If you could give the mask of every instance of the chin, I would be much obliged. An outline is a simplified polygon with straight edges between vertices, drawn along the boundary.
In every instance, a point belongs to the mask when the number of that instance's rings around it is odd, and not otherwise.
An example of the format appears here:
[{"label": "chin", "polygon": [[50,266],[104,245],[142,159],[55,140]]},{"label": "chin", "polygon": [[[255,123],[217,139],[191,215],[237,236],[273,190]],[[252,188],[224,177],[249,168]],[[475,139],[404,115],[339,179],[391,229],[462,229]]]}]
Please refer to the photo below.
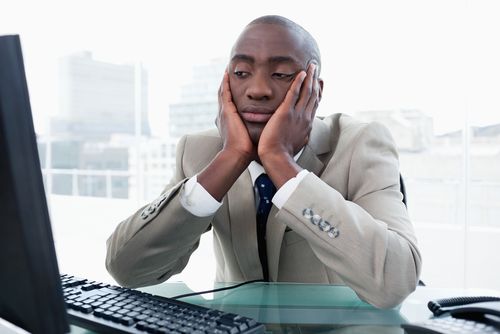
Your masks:
[{"label": "chin", "polygon": [[255,137],[253,136],[251,136],[251,139],[254,145],[257,146],[258,146],[259,140],[260,139],[260,135]]},{"label": "chin", "polygon": [[254,133],[250,131],[249,130],[249,135],[251,140],[255,146],[257,146],[259,142],[261,133],[262,132]]},{"label": "chin", "polygon": [[257,146],[265,124],[249,123],[247,123],[246,126],[247,130],[249,134],[250,138],[254,144],[255,145]]}]

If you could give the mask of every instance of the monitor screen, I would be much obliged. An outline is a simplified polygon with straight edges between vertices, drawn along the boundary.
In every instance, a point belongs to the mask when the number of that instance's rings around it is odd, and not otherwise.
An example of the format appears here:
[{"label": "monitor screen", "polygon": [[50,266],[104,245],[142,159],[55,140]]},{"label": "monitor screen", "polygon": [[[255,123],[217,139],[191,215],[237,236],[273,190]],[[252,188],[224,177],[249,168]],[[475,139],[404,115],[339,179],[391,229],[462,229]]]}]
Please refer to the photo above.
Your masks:
[{"label": "monitor screen", "polygon": [[19,36],[0,36],[0,318],[32,333],[64,333],[69,331],[64,303],[43,184],[30,105]]}]

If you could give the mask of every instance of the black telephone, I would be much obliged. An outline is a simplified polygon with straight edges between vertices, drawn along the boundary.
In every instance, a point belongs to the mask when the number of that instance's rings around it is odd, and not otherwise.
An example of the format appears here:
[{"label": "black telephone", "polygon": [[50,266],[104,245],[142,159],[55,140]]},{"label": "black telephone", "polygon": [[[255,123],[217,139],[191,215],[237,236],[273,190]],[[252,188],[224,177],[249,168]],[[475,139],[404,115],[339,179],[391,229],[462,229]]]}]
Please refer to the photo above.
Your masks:
[{"label": "black telephone", "polygon": [[420,323],[408,324],[402,324],[401,327],[404,328],[407,334],[436,334],[459,333],[500,333],[500,298],[496,297],[458,297],[456,298],[442,299],[428,302],[428,307],[433,312],[434,317]]}]

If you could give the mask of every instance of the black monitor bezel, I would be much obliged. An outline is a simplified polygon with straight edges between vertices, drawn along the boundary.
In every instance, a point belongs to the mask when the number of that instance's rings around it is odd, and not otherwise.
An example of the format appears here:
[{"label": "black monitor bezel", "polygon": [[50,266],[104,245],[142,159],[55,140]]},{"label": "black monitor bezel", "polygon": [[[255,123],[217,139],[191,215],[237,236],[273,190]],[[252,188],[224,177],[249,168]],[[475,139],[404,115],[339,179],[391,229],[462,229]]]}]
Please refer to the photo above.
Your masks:
[{"label": "black monitor bezel", "polygon": [[18,34],[9,36],[0,36],[0,260],[0,317],[32,333],[67,333],[69,329],[57,262],[40,165],[26,79],[20,40]]}]

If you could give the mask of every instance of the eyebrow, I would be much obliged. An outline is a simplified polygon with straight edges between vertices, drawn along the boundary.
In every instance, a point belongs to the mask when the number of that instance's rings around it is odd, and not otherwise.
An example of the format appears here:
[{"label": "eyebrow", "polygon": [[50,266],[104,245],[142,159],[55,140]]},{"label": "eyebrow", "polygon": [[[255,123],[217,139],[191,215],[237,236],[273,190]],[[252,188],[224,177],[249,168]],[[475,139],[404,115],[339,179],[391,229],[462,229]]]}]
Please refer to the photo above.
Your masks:
[{"label": "eyebrow", "polygon": [[[268,62],[273,63],[292,63],[296,64],[300,66],[300,64],[297,60],[290,56],[273,56],[268,58]],[[244,54],[236,54],[232,57],[231,62],[238,61],[242,61],[250,63],[255,63],[255,58],[251,56]]]},{"label": "eyebrow", "polygon": [[294,63],[300,65],[298,61],[292,57],[288,56],[276,56],[268,58],[270,59],[267,60],[272,63]]},{"label": "eyebrow", "polygon": [[255,61],[256,60],[252,57],[248,55],[242,54],[236,54],[231,58],[231,62],[236,61],[243,61],[251,63],[254,63]]}]

